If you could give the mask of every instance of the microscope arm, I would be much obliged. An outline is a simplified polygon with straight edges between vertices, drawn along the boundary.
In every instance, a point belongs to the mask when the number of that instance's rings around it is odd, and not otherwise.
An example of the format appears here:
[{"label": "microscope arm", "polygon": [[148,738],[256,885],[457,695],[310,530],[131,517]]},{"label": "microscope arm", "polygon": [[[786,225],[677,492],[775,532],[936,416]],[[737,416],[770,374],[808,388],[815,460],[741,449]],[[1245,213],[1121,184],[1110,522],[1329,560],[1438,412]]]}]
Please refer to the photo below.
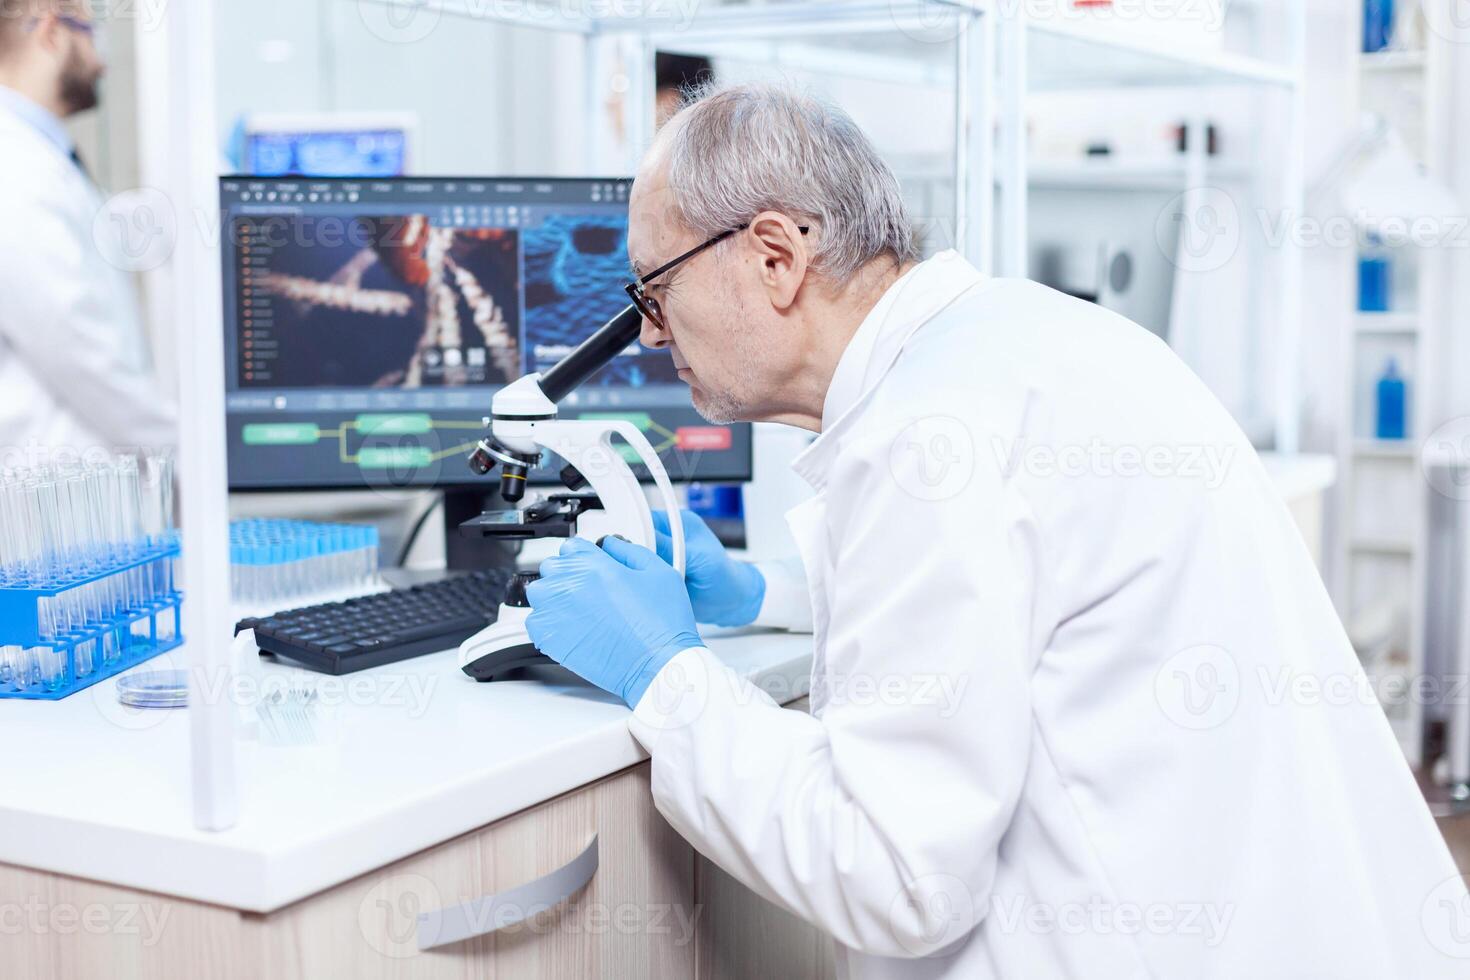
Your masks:
[{"label": "microscope arm", "polygon": [[492,400],[491,438],[483,440],[469,460],[472,468],[483,475],[498,462],[502,465],[501,495],[513,502],[522,496],[526,473],[546,448],[565,459],[584,477],[603,504],[602,512],[587,512],[578,518],[578,535],[595,541],[608,534],[619,534],[633,542],[657,550],[651,512],[639,481],[611,437],[621,436],[647,467],[670,519],[673,566],[682,573],[685,565],[684,535],[677,498],[662,462],[644,434],[630,422],[615,419],[558,420],[556,404],[638,339],[642,317],[631,303],[543,374],[527,374],[498,391]]}]

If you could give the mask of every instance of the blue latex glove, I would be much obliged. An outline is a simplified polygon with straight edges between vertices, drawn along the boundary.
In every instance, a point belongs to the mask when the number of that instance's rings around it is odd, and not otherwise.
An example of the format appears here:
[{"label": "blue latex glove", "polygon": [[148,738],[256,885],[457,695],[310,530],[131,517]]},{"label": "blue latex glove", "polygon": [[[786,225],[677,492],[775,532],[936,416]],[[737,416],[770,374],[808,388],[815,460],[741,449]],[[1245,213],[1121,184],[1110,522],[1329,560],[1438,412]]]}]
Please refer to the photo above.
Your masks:
[{"label": "blue latex glove", "polygon": [[593,684],[622,698],[629,707],[635,707],[659,670],[681,650],[703,646],[680,574],[650,550],[609,536],[601,548],[582,538],[570,538],[557,555],[542,562],[540,578],[528,586],[526,592],[532,611],[525,624],[530,638],[539,650]]},{"label": "blue latex glove", "polygon": [[[754,621],[762,606],[766,585],[764,577],[754,565],[731,559],[715,535],[697,514],[686,509],[681,511],[685,540],[686,564],[685,583],[697,622],[723,626],[744,626]],[[653,516],[659,556],[667,562],[672,561],[672,541],[667,511],[654,511]]]}]

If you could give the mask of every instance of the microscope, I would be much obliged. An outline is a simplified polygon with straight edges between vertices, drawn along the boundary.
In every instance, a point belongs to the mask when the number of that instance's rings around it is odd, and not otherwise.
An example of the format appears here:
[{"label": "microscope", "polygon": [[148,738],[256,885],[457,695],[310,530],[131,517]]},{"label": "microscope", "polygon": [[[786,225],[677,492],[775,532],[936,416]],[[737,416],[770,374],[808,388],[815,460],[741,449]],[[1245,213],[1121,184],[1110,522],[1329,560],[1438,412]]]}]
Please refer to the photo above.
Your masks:
[{"label": "microscope", "polygon": [[[638,339],[642,316],[631,303],[543,374],[533,373],[519,378],[496,393],[486,423],[489,430],[468,458],[470,468],[481,477],[500,466],[500,496],[514,506],[524,498],[528,473],[548,450],[567,462],[559,474],[567,492],[553,494],[524,508],[488,511],[459,525],[462,535],[518,540],[552,537],[581,537],[596,543],[613,534],[654,551],[656,544],[651,508],[628,456],[634,456],[650,474],[664,509],[671,515],[672,565],[684,573],[684,538],[678,502],[664,466],[644,434],[633,423],[619,419],[558,419],[558,403]],[[534,648],[524,627],[531,610],[525,595],[526,586],[540,577],[536,572],[518,572],[512,577],[495,623],[460,644],[460,668],[475,680],[490,681],[520,668],[553,662]]]}]

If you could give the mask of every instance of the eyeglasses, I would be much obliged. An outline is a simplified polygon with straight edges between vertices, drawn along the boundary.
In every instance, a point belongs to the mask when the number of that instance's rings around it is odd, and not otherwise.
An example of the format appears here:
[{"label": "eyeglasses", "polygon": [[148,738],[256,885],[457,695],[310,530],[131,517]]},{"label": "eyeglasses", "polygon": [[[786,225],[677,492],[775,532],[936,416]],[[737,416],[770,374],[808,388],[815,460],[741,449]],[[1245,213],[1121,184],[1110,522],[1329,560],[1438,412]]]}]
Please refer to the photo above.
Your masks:
[{"label": "eyeglasses", "polygon": [[60,22],[74,31],[96,39],[96,26],[94,22],[87,21],[65,14],[56,14],[57,18]]},{"label": "eyeglasses", "polygon": [[[97,38],[95,23],[62,13],[51,14],[63,25],[74,31],[95,39]],[[33,30],[40,24],[41,18],[37,17],[31,20],[26,29]]]},{"label": "eyeglasses", "polygon": [[[749,224],[742,224],[713,237],[636,280],[625,285],[625,290],[639,312],[659,330],[668,330],[660,305],[654,297],[647,295],[645,288],[651,281],[737,233],[748,228]],[[808,233],[810,226],[797,226],[800,233],[804,235]]]}]

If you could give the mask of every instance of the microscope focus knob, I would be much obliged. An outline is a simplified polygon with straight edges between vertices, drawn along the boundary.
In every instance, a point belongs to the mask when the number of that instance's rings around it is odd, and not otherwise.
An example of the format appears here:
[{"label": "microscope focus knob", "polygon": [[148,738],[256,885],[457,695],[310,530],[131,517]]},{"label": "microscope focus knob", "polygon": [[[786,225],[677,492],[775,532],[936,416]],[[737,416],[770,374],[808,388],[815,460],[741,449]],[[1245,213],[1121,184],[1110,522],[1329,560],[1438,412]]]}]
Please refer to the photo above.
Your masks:
[{"label": "microscope focus knob", "polygon": [[560,472],[560,480],[571,492],[577,492],[587,487],[589,483],[585,477],[571,464],[567,464]]},{"label": "microscope focus knob", "polygon": [[529,608],[530,604],[526,596],[526,586],[540,578],[539,572],[516,572],[508,584],[504,603],[508,606],[520,608]]}]

